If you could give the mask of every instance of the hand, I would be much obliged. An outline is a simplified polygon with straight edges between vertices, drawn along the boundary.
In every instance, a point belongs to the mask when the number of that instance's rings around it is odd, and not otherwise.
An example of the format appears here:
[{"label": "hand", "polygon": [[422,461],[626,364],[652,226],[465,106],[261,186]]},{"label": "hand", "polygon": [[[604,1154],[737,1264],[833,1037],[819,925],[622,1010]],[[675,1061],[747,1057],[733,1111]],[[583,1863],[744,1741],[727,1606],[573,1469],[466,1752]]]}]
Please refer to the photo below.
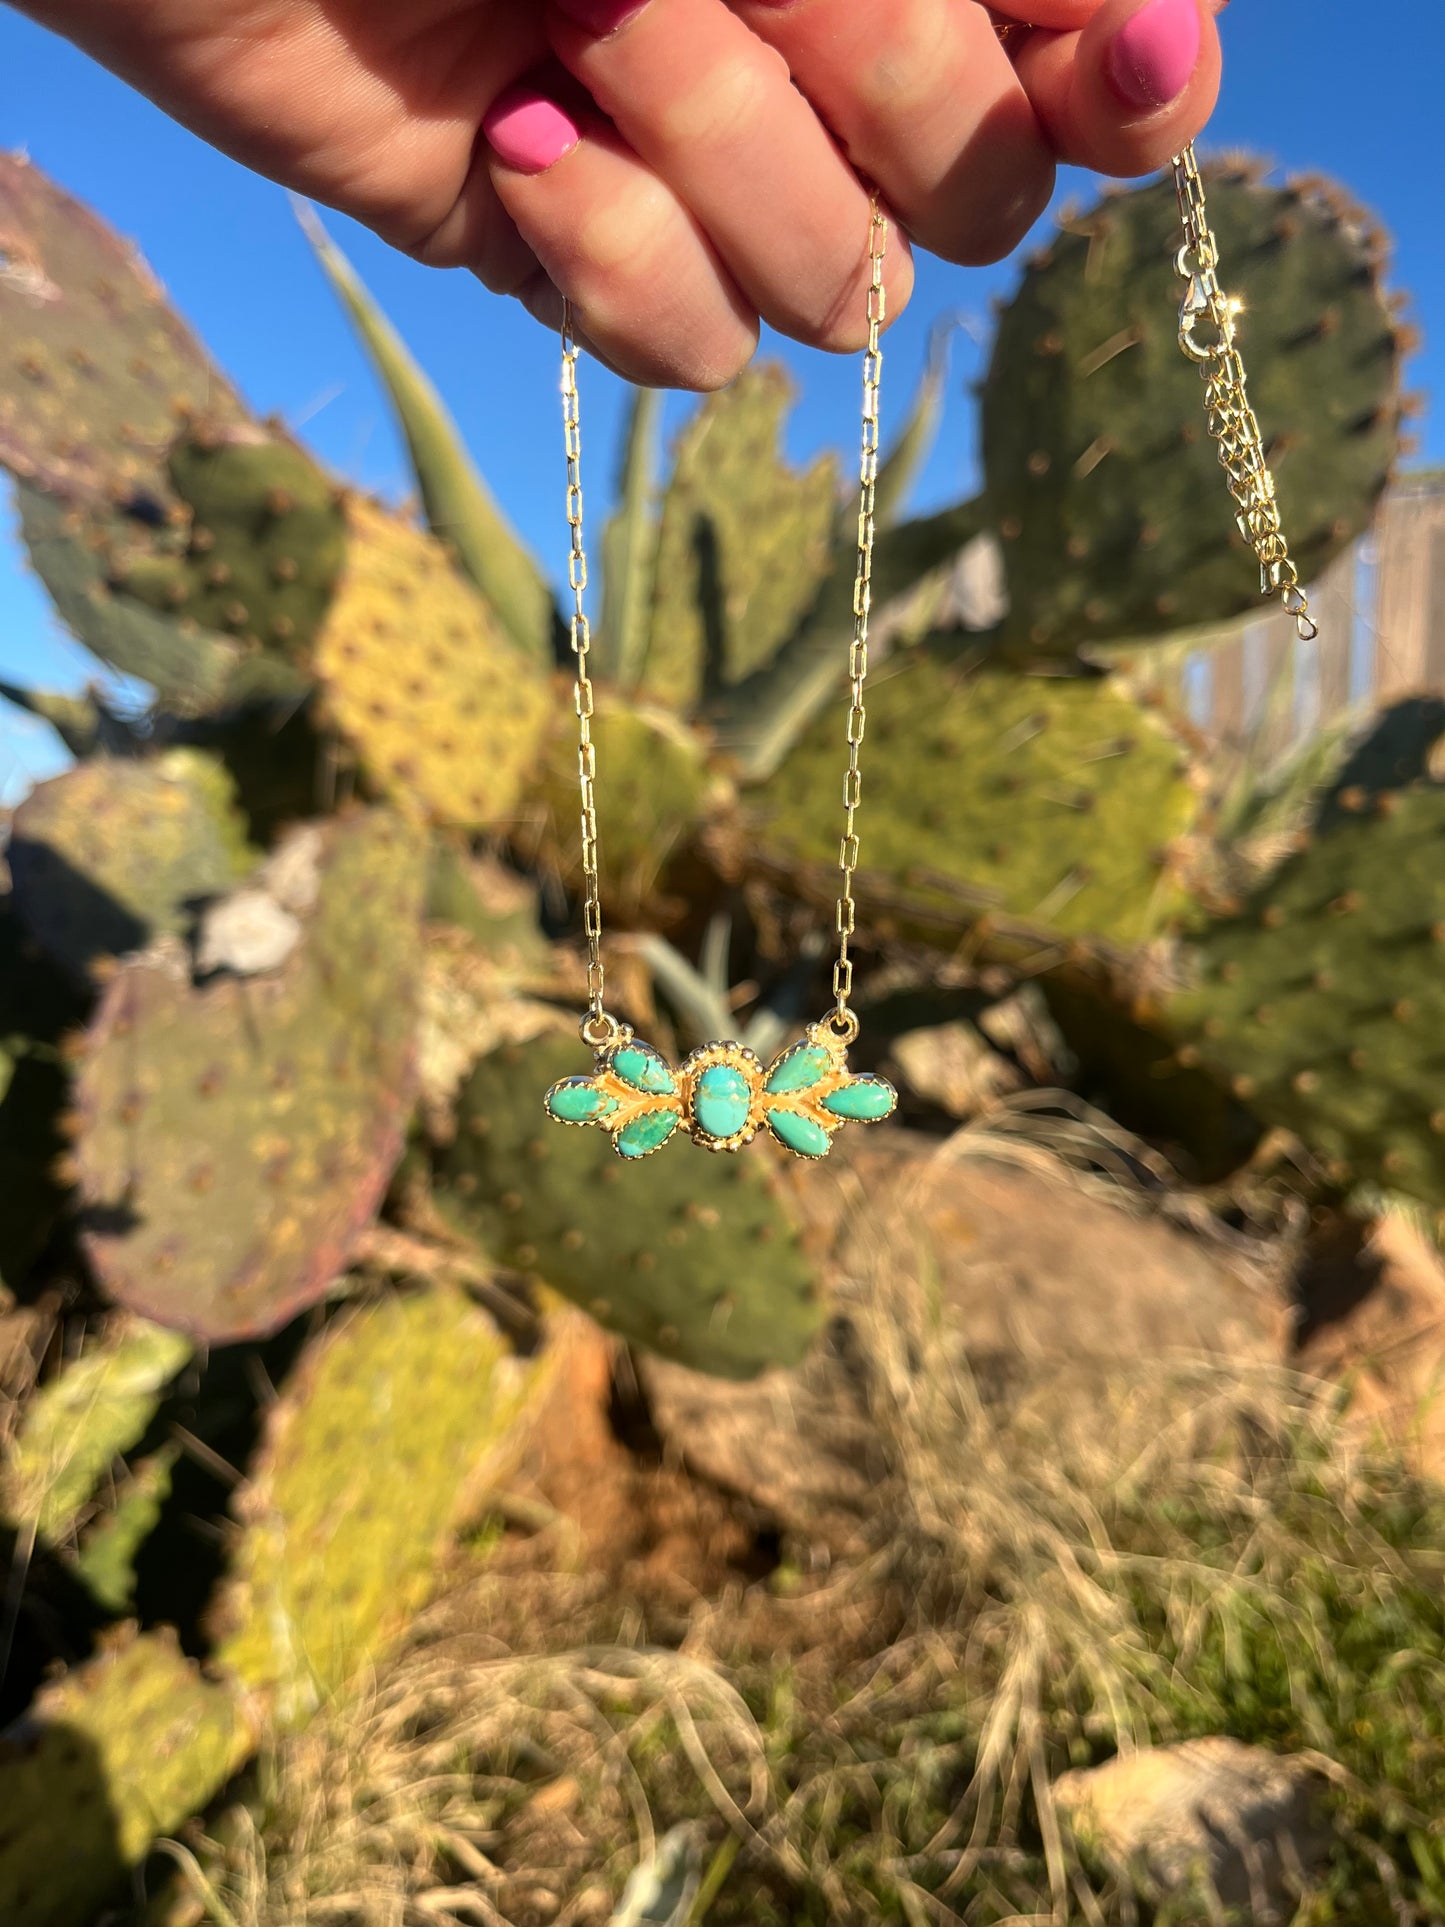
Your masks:
[{"label": "hand", "polygon": [[[1007,254],[1047,204],[1059,158],[1118,174],[1151,171],[1203,127],[1216,95],[1221,57],[1212,17],[1225,0],[1010,0],[990,11],[963,0],[421,0],[23,0],[26,10],[76,41],[213,143],[270,176],[355,216],[425,263],[466,267],[555,326],[563,292],[574,300],[586,344],[621,372],[642,382],[708,389],[729,380],[753,354],[760,320],[820,348],[856,351],[864,340],[869,180],[912,241],[955,262],[980,263]],[[895,242],[886,268],[891,315],[901,311],[913,284],[909,247]]]}]

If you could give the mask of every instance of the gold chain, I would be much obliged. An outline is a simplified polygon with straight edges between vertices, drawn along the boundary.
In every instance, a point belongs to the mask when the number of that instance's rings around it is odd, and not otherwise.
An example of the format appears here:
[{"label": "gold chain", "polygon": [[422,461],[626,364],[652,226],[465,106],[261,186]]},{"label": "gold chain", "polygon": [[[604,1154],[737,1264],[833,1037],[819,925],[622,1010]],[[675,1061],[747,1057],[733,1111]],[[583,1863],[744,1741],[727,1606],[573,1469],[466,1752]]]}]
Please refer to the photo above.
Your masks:
[{"label": "gold chain", "polygon": [[[1220,259],[1217,239],[1209,225],[1203,184],[1192,142],[1173,162],[1175,185],[1185,240],[1176,259],[1176,270],[1187,285],[1180,316],[1180,345],[1199,366],[1205,385],[1206,421],[1237,508],[1237,525],[1260,561],[1262,595],[1279,594],[1303,641],[1313,640],[1318,632],[1282,529],[1274,478],[1268,465],[1259,423],[1247,394],[1246,374],[1237,340],[1242,302],[1224,291],[1218,277]],[[1213,339],[1201,340],[1197,331],[1207,317]]]},{"label": "gold chain", "polygon": [[[844,788],[845,822],[839,857],[842,886],[835,919],[840,948],[834,970],[835,1008],[828,1022],[845,1043],[857,1038],[858,1020],[850,1007],[854,970],[849,946],[857,922],[852,883],[860,851],[855,819],[861,802],[860,753],[866,725],[864,690],[867,674],[880,421],[879,398],[883,358],[879,341],[887,310],[883,271],[890,225],[874,197],[869,239],[868,341],[865,360],[857,567],[853,602],[854,624],[849,657],[850,704],[847,728],[848,762]],[[573,600],[570,630],[575,665],[574,705],[579,724],[578,757],[584,885],[584,927],[588,948],[588,1004],[581,1035],[593,1049],[606,1049],[621,1036],[622,1024],[606,1011],[595,785],[596,759],[591,727],[595,712],[595,693],[589,670],[590,627],[584,604],[589,574],[584,543],[578,360],[571,303],[564,299],[562,325],[562,390],[567,473],[567,517],[570,533],[568,578]]]},{"label": "gold chain", "polygon": [[850,703],[847,724],[848,759],[844,787],[845,818],[839,853],[841,888],[836,908],[836,930],[839,946],[833,977],[835,1008],[829,1020],[832,1031],[848,1044],[858,1036],[859,1020],[850,1007],[853,984],[853,961],[849,950],[857,919],[852,885],[860,853],[856,822],[861,800],[860,756],[866,725],[864,694],[867,674],[880,431],[880,390],[883,360],[879,337],[887,314],[883,272],[890,225],[874,196],[869,240],[870,280],[867,303],[868,339],[863,366],[863,409],[857,561],[853,603],[854,626],[849,655]]},{"label": "gold chain", "polygon": [[574,704],[579,726],[578,760],[581,808],[582,862],[585,882],[584,928],[588,946],[588,1010],[580,1028],[583,1040],[595,1049],[605,1048],[619,1038],[622,1026],[606,1010],[595,789],[596,759],[591,727],[595,711],[594,689],[589,670],[590,626],[584,605],[589,573],[583,537],[583,496],[581,482],[580,404],[577,377],[578,352],[574,336],[571,303],[564,298],[562,324],[562,390],[567,473],[567,516],[570,532],[568,579],[573,599],[570,634],[575,666]]}]

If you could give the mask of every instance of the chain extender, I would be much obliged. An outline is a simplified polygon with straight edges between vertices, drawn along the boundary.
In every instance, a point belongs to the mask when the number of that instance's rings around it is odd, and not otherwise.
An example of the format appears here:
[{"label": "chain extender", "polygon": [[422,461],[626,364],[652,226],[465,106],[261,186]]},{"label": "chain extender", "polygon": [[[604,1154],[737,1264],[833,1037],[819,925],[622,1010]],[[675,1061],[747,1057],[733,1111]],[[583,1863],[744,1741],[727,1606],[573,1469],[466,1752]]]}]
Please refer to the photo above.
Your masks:
[{"label": "chain extender", "polygon": [[[1279,595],[1302,640],[1311,641],[1319,634],[1283,532],[1274,478],[1267,461],[1259,423],[1248,397],[1246,373],[1237,340],[1242,301],[1226,293],[1219,280],[1220,255],[1217,239],[1209,224],[1204,187],[1192,142],[1172,162],[1184,242],[1176,258],[1176,270],[1187,286],[1180,313],[1180,345],[1186,355],[1198,365],[1205,384],[1206,421],[1237,508],[1237,525],[1259,560],[1263,596]],[[1207,319],[1213,338],[1201,339],[1199,329]]]}]

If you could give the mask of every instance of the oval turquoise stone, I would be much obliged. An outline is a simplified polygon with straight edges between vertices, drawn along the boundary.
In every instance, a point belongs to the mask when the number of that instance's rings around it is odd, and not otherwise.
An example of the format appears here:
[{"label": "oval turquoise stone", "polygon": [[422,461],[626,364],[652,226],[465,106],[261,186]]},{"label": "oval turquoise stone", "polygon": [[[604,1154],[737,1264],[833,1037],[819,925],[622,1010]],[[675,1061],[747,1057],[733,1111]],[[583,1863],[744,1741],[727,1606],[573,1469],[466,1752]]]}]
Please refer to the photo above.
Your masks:
[{"label": "oval turquoise stone", "polygon": [[645,1045],[627,1045],[613,1053],[608,1066],[625,1082],[638,1091],[650,1095],[671,1095],[677,1090],[673,1072],[659,1053]]},{"label": "oval turquoise stone", "polygon": [[831,1147],[831,1136],[824,1127],[813,1119],[800,1112],[784,1110],[771,1110],[766,1121],[774,1135],[788,1148],[805,1157],[820,1158],[827,1155]]},{"label": "oval turquoise stone", "polygon": [[883,1120],[896,1108],[897,1098],[893,1087],[883,1079],[869,1075],[863,1075],[852,1079],[823,1099],[823,1107],[832,1115],[849,1120],[869,1122]]},{"label": "oval turquoise stone", "polygon": [[703,1134],[716,1140],[730,1140],[745,1129],[752,1107],[752,1090],[746,1077],[736,1068],[722,1064],[711,1066],[702,1072],[695,1085],[692,1105],[694,1121]]},{"label": "oval turquoise stone", "polygon": [[558,1121],[580,1124],[597,1121],[610,1115],[617,1109],[616,1101],[598,1088],[592,1079],[576,1078],[559,1083],[547,1094],[546,1105],[549,1112]]},{"label": "oval turquoise stone", "polygon": [[769,1094],[782,1095],[808,1090],[830,1072],[833,1064],[832,1055],[822,1046],[803,1044],[790,1051],[780,1059],[770,1072],[765,1088]]},{"label": "oval turquoise stone", "polygon": [[645,1157],[659,1149],[669,1140],[680,1124],[680,1117],[675,1111],[661,1110],[644,1114],[632,1120],[618,1132],[614,1141],[619,1154],[625,1158],[634,1159]]}]

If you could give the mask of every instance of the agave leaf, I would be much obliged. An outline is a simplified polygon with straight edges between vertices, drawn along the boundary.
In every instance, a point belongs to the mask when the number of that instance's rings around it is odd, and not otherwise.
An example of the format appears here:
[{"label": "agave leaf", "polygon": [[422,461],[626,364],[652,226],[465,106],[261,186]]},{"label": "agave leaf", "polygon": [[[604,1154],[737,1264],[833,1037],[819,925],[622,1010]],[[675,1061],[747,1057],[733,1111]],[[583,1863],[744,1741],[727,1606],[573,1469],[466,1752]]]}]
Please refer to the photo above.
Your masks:
[{"label": "agave leaf", "polygon": [[385,386],[407,443],[430,528],[438,538],[453,545],[462,568],[494,606],[511,636],[537,659],[551,665],[556,614],[550,590],[537,563],[502,512],[468,454],[457,427],[438,394],[351,265],[306,203],[295,202],[298,220],[330,284],[348,312]]},{"label": "agave leaf", "polygon": [[[857,560],[842,556],[810,616],[769,665],[723,696],[712,716],[719,743],[736,758],[742,781],[763,782],[781,766],[793,745],[847,675]],[[871,628],[884,648],[890,635],[917,636],[931,628],[946,587],[946,572],[969,541],[986,525],[984,503],[975,500],[881,533],[874,555]]]},{"label": "agave leaf", "polygon": [[875,520],[880,529],[895,527],[904,510],[912,488],[932,452],[943,420],[952,340],[963,324],[963,317],[952,312],[939,317],[932,327],[924,370],[904,424],[887,457],[880,463],[876,485]]},{"label": "agave leaf", "polygon": [[604,535],[604,594],[598,665],[625,689],[636,687],[645,666],[659,530],[656,509],[658,451],[663,403],[661,391],[637,388],[634,392],[626,429],[618,491],[619,506]]}]

